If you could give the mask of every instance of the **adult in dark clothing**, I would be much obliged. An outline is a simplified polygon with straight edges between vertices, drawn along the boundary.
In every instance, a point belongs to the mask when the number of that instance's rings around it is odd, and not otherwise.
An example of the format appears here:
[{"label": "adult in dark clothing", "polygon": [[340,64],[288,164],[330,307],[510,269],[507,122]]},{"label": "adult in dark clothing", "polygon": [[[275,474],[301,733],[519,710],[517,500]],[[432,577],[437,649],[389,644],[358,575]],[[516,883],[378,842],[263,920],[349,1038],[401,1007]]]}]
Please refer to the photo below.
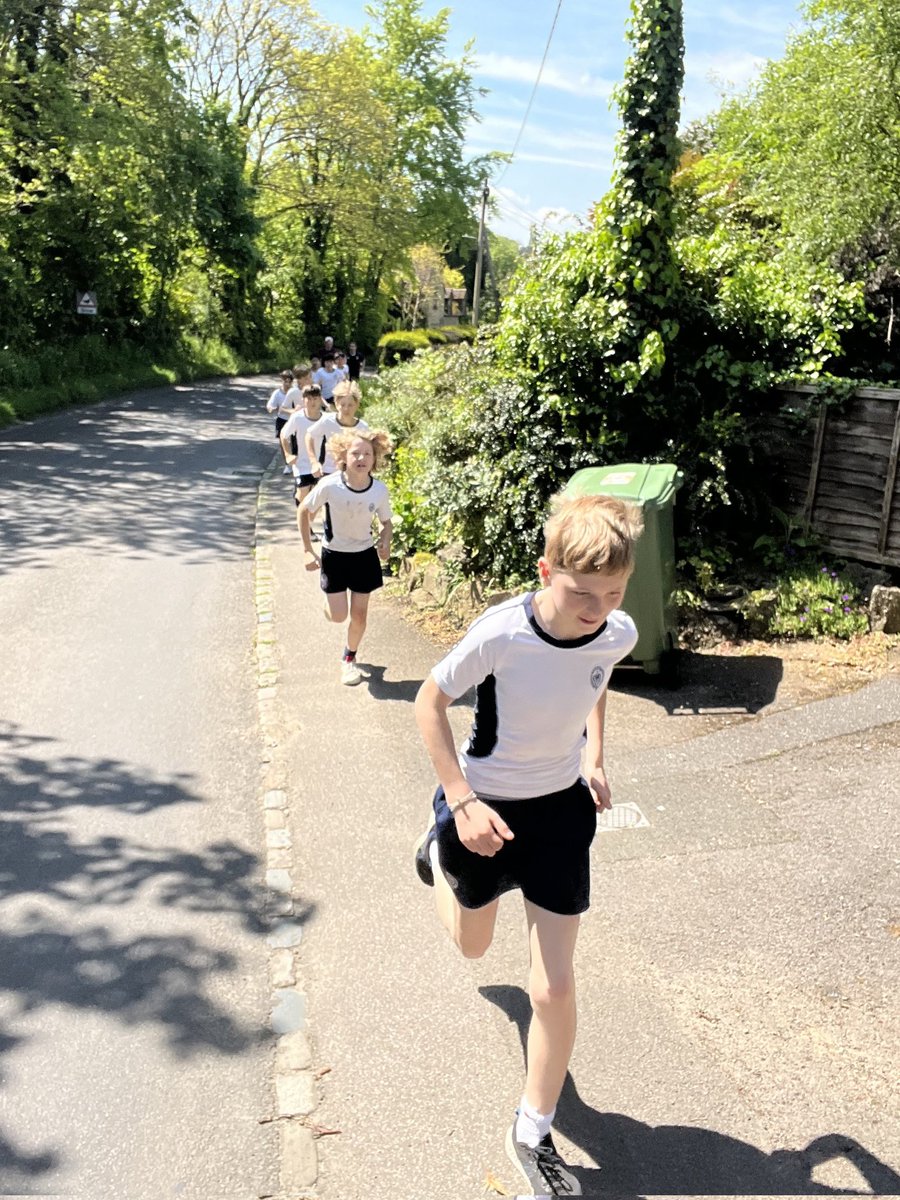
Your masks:
[{"label": "adult in dark clothing", "polygon": [[356,343],[351,340],[346,358],[346,365],[349,373],[348,377],[351,382],[358,381],[365,361],[364,356],[358,352]]}]

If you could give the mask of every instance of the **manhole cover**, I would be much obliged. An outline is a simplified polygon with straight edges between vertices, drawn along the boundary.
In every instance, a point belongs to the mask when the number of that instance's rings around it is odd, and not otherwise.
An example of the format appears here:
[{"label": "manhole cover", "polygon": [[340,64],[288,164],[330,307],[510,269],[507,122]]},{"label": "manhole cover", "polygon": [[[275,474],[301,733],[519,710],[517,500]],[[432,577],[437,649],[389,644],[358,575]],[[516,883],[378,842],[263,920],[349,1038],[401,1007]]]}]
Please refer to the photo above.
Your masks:
[{"label": "manhole cover", "polygon": [[635,803],[631,802],[626,802],[619,804],[614,804],[611,810],[607,810],[598,815],[597,832],[613,832],[625,829],[648,828],[649,823]]}]

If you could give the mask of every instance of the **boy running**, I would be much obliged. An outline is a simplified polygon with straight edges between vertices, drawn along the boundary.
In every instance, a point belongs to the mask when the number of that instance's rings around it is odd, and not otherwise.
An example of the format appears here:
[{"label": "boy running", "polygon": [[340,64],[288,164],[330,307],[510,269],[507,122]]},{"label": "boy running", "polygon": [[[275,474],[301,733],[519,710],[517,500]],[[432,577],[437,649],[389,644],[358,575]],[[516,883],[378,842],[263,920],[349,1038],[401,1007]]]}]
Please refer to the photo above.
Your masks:
[{"label": "boy running", "polygon": [[[465,957],[481,957],[491,944],[500,895],[517,887],[522,891],[529,934],[531,1019],[524,1091],[507,1139],[507,1152],[535,1195],[581,1195],[581,1186],[556,1152],[550,1130],[574,1045],[576,1018],[573,962],[580,917],[590,904],[589,849],[596,830],[596,813],[612,806],[604,766],[604,722],[608,682],[614,665],[632,650],[638,637],[631,618],[619,609],[634,562],[634,544],[642,529],[638,511],[611,497],[559,498],[545,527],[545,549],[537,564],[541,588],[491,608],[474,622],[459,644],[435,667],[416,697],[416,720],[440,782],[434,801],[435,822],[416,848],[416,867],[422,881],[434,887],[439,917]],[[457,754],[447,713],[450,703],[475,686],[477,690],[472,732]]]},{"label": "boy running", "polygon": [[[331,446],[338,471],[319,481],[301,505],[301,510],[312,515],[325,508],[325,525],[321,558],[321,587],[326,596],[325,615],[331,622],[342,623],[349,617],[346,645],[342,656],[341,683],[348,685],[358,684],[363,678],[356,664],[357,652],[366,628],[370,594],[384,584],[379,559],[387,561],[390,550],[392,513],[386,485],[373,477],[392,448],[390,436],[382,430],[344,430],[332,439]],[[376,551],[372,528],[376,515],[381,526]]]},{"label": "boy running", "polygon": [[330,406],[336,385],[344,380],[344,374],[336,367],[334,353],[326,353],[323,359],[322,366],[313,373],[313,381],[319,385],[322,391],[323,400],[326,406]]},{"label": "boy running", "polygon": [[334,458],[329,449],[329,441],[343,430],[367,430],[369,425],[357,415],[360,399],[359,386],[344,381],[336,386],[334,394],[335,413],[327,413],[306,433],[306,448],[313,474],[316,478],[333,473],[337,468]]},{"label": "boy running", "polygon": [[281,440],[286,459],[293,472],[295,489],[294,497],[297,508],[297,523],[303,547],[306,570],[316,570],[320,561],[313,551],[309,513],[302,507],[302,502],[316,483],[307,451],[307,435],[309,430],[315,427],[321,417],[322,399],[320,387],[310,383],[302,391],[303,408],[298,408],[287,422],[281,432]]}]

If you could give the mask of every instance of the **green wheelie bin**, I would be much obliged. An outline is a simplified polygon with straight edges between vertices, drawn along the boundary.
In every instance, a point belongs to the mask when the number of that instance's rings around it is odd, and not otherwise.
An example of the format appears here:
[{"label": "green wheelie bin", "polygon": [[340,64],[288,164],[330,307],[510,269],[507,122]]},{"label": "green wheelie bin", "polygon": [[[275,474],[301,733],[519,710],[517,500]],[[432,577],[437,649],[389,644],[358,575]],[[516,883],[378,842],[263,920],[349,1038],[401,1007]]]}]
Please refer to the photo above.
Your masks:
[{"label": "green wheelie bin", "polygon": [[574,474],[566,486],[565,493],[577,495],[610,495],[640,507],[645,529],[636,546],[634,573],[630,579],[622,608],[634,619],[638,632],[638,642],[628,662],[638,665],[649,675],[662,675],[672,684],[676,683],[675,653],[677,630],[672,597],[675,584],[675,553],[673,511],[676,492],[683,482],[683,473],[671,464],[637,464],[584,468]]}]

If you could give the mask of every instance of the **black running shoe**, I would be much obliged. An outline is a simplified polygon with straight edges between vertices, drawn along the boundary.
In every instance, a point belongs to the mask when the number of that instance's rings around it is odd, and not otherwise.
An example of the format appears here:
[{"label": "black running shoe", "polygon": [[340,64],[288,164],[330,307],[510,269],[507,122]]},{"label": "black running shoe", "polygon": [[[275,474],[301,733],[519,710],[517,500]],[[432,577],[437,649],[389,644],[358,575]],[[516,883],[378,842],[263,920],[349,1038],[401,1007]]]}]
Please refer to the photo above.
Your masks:
[{"label": "black running shoe", "polygon": [[429,887],[434,887],[434,879],[432,866],[430,858],[430,848],[436,837],[436,828],[432,824],[427,831],[417,841],[414,848],[414,858],[416,871],[421,881]]},{"label": "black running shoe", "polygon": [[531,1148],[515,1138],[515,1121],[507,1134],[506,1147],[509,1159],[527,1181],[534,1196],[548,1197],[557,1196],[582,1196],[581,1186],[560,1157],[548,1132],[536,1148]]}]

